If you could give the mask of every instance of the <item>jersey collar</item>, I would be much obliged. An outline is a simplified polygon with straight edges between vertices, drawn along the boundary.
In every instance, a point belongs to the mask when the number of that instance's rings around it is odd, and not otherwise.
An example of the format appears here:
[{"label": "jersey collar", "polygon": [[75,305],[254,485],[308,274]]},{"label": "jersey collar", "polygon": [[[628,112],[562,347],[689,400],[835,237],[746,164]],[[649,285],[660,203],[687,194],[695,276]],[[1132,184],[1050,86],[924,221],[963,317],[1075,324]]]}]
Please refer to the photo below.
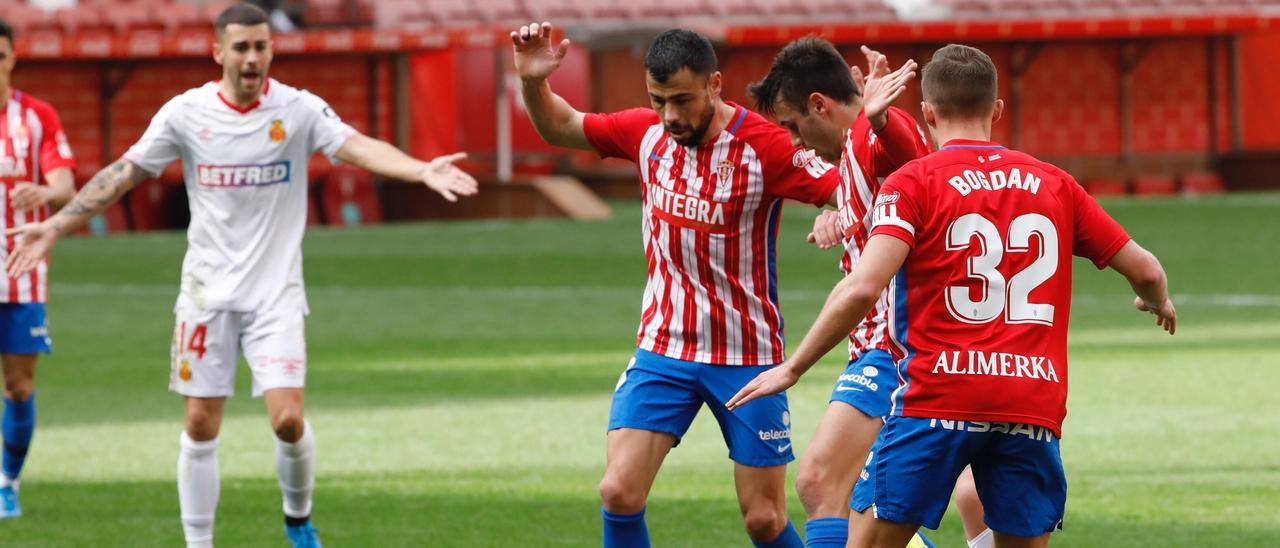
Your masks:
[{"label": "jersey collar", "polygon": [[261,105],[261,97],[265,97],[269,90],[271,80],[267,78],[264,84],[264,87],[259,99],[248,105],[243,107],[237,106],[226,99],[222,94],[220,89],[215,93],[220,101],[229,108],[243,115],[248,113]]},{"label": "jersey collar", "polygon": [[939,150],[956,149],[1005,149],[1006,147],[990,141],[963,139],[952,139],[941,146]]}]

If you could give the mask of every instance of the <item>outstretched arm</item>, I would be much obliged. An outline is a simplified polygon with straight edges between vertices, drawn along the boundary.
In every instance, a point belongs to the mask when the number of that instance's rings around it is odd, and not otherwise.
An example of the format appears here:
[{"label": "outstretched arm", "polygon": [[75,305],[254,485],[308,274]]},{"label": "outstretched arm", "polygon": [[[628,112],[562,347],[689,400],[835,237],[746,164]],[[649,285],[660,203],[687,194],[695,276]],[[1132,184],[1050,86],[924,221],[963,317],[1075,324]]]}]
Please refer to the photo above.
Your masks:
[{"label": "outstretched arm", "polygon": [[1176,311],[1167,291],[1167,277],[1163,268],[1155,256],[1130,239],[1108,262],[1108,266],[1125,276],[1136,294],[1134,305],[1138,310],[1151,313],[1156,316],[1156,324],[1172,335],[1176,330]]},{"label": "outstretched arm", "polygon": [[794,353],[785,363],[761,373],[736,394],[726,405],[731,411],[757,398],[781,392],[790,387],[824,355],[848,335],[853,329],[870,311],[881,294],[905,261],[910,250],[908,243],[893,236],[875,235],[870,238],[855,270],[834,288],[815,322]]},{"label": "outstretched arm", "polygon": [[544,141],[555,146],[587,150],[594,150],[586,136],[583,125],[584,114],[576,110],[566,101],[552,91],[547,79],[558,67],[567,53],[570,41],[564,38],[554,50],[551,41],[551,23],[530,24],[510,33],[514,51],[515,66],[522,82],[522,94],[526,109],[535,128]]},{"label": "outstretched arm", "polygon": [[31,270],[51,249],[57,238],[79,227],[114,203],[127,192],[141,182],[154,176],[124,158],[117,160],[96,174],[71,200],[68,204],[47,220],[12,228],[5,235],[17,236],[15,248],[6,260],[6,272],[11,277],[15,277]]},{"label": "outstretched arm", "polygon": [[457,195],[468,196],[476,194],[479,186],[473,177],[452,164],[466,157],[465,152],[441,156],[426,162],[411,157],[389,143],[360,134],[349,137],[338,150],[336,156],[340,160],[368,170],[382,176],[409,182],[422,182],[451,202],[457,202]]}]

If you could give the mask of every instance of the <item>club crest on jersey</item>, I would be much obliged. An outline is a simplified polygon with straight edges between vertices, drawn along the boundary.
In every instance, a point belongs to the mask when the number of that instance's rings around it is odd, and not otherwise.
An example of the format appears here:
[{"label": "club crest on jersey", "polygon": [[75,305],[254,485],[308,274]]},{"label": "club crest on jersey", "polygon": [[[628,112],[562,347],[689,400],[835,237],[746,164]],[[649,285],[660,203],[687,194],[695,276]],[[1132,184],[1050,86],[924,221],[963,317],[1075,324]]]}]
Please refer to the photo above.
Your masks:
[{"label": "club crest on jersey", "polygon": [[240,187],[269,185],[289,182],[291,173],[291,165],[289,161],[279,161],[266,164],[228,165],[198,164],[197,169],[198,185],[205,187]]},{"label": "club crest on jersey", "polygon": [[179,378],[184,381],[190,381],[192,377],[192,372],[190,366],[189,361],[185,359],[180,362],[179,374]]},{"label": "club crest on jersey", "polygon": [[283,124],[282,120],[276,119],[271,121],[273,122],[269,131],[269,136],[272,141],[276,143],[282,143],[287,134]]},{"label": "club crest on jersey", "polygon": [[717,166],[717,173],[720,182],[728,181],[732,176],[735,167],[732,161],[726,160],[721,160]]}]

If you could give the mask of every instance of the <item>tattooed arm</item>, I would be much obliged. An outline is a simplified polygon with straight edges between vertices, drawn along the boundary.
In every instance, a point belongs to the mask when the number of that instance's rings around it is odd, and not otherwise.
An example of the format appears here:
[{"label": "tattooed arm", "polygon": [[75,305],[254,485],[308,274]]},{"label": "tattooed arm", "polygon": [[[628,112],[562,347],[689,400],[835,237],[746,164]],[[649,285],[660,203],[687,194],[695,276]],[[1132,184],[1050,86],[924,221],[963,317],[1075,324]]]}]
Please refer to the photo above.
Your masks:
[{"label": "tattooed arm", "polygon": [[40,223],[33,223],[9,229],[5,236],[16,236],[14,248],[7,258],[5,268],[8,276],[15,277],[30,271],[51,249],[57,238],[81,226],[115,202],[128,191],[152,175],[128,160],[120,159],[98,172],[73,198],[70,202],[50,218]]}]

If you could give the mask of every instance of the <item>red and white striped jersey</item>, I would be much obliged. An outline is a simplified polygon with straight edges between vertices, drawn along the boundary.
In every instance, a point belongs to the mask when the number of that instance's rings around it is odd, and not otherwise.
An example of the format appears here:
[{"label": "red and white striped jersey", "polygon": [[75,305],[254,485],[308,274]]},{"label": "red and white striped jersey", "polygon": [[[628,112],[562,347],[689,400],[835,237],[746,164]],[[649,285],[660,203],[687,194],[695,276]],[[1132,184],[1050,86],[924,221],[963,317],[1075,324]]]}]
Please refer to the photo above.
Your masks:
[{"label": "red and white striped jersey", "polygon": [[[0,215],[0,227],[7,229],[29,223],[42,221],[51,215],[48,206],[29,209],[13,208],[12,194],[19,183],[46,184],[44,174],[59,168],[75,168],[74,160],[58,115],[51,105],[15,89],[0,107],[0,180],[4,193]],[[48,264],[46,257],[28,274],[15,278],[0,277],[0,303],[38,303],[46,301]],[[14,236],[3,238],[4,255],[14,246]]]},{"label": "red and white striped jersey", "polygon": [[[842,157],[839,166],[840,184],[837,188],[840,225],[844,230],[844,252],[839,266],[844,275],[851,273],[869,236],[869,212],[880,186],[880,178],[886,177],[906,163],[930,153],[928,141],[912,117],[900,109],[891,107],[888,112],[888,123],[878,132],[874,131],[864,111],[860,113],[846,136]],[[890,350],[887,328],[889,305],[885,291],[877,301],[871,312],[849,335],[849,355],[853,360],[872,349]]]},{"label": "red and white striped jersey", "polygon": [[608,114],[588,114],[583,127],[590,143],[602,157],[626,158],[637,163],[643,195],[642,234],[649,271],[637,341],[638,347],[675,359],[722,365],[764,365],[784,362],[783,322],[777,298],[776,239],[783,198],[818,204],[828,203],[838,181],[834,170],[810,151],[792,146],[788,132],[743,107],[730,103],[736,110],[728,126],[712,140],[695,147],[680,146],[667,134],[657,114],[652,109],[634,109]]}]

